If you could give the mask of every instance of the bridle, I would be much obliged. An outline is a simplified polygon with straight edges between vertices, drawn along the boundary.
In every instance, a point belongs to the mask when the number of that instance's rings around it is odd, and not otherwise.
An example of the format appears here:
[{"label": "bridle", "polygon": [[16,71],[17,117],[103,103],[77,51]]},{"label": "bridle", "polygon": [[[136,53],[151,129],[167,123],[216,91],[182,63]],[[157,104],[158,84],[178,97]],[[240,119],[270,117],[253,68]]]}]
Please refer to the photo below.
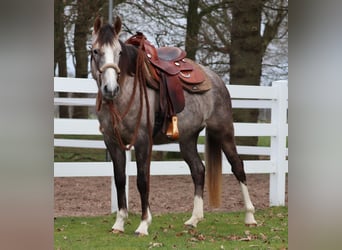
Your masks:
[{"label": "bridle", "polygon": [[102,84],[102,74],[106,69],[110,68],[114,69],[117,74],[117,82],[119,82],[120,76],[121,71],[118,65],[114,63],[107,63],[105,64],[101,67],[99,67],[99,63],[96,61],[93,50],[91,50],[91,63],[93,60],[96,67],[97,77],[96,81],[97,80],[100,87]]},{"label": "bridle", "polygon": [[108,63],[104,65],[100,68],[98,68],[98,71],[102,74],[105,70],[109,68],[113,68],[116,72],[119,78],[120,74],[120,69],[117,64],[112,63]]}]

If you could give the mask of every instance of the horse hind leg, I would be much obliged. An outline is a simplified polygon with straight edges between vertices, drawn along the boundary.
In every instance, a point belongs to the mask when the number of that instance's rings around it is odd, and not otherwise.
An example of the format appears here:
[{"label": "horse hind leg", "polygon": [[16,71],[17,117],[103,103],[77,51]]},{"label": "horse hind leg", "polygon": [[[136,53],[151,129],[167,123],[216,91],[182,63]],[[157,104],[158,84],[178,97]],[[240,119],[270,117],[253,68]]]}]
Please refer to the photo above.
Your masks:
[{"label": "horse hind leg", "polygon": [[195,134],[192,138],[182,142],[180,142],[180,148],[181,154],[184,159],[187,163],[190,169],[192,178],[194,185],[194,203],[193,210],[191,218],[184,223],[187,226],[196,227],[198,223],[202,220],[204,216],[203,209],[203,195],[205,175],[205,171],[204,166],[200,157],[197,151],[197,143],[198,133],[197,136]]},{"label": "horse hind leg", "polygon": [[255,209],[250,198],[248,190],[246,181],[246,177],[244,169],[243,162],[240,158],[237,153],[234,137],[234,130],[230,129],[224,139],[222,143],[222,149],[224,153],[231,165],[233,173],[240,184],[241,190],[246,212],[245,219],[245,225],[257,225],[254,215]]}]

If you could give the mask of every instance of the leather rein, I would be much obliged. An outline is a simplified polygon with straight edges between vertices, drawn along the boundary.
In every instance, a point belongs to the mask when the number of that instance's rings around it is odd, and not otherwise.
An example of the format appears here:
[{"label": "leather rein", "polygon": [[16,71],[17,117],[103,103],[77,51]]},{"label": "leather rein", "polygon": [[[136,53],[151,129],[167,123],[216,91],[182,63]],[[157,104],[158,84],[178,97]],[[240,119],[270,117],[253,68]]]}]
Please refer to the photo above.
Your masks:
[{"label": "leather rein", "polygon": [[[112,118],[114,134],[122,150],[130,150],[134,145],[136,141],[138,133],[142,118],[143,104],[144,96],[147,109],[146,113],[149,136],[152,143],[152,129],[149,118],[150,110],[148,99],[146,81],[144,74],[140,68],[140,71],[138,62],[136,68],[136,73],[134,77],[133,90],[128,103],[126,110],[121,114],[114,105],[113,100],[102,100],[102,93],[100,87],[102,84],[102,74],[105,70],[109,68],[113,68],[117,72],[118,78],[117,80],[120,86],[120,75],[121,71],[118,65],[113,63],[108,63],[99,68],[97,63],[92,53],[91,60],[95,62],[97,73],[97,80],[99,88],[96,99],[96,109],[98,113],[101,109],[102,105],[108,105]],[[132,105],[135,98],[136,91],[138,83],[138,79],[140,82],[139,87],[140,91],[138,119],[134,129],[134,133],[128,146],[124,144],[119,131],[118,125],[125,117],[128,113]],[[143,60],[144,55],[139,45],[138,52],[137,60]],[[102,133],[102,129],[100,125],[100,130]]]}]

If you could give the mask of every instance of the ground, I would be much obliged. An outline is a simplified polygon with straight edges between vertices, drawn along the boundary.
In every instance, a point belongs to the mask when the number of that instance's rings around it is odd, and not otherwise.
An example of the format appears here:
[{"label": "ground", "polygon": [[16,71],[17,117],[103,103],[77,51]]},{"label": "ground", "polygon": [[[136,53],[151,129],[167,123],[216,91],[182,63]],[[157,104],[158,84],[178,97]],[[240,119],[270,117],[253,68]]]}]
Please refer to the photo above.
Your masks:
[{"label": "ground", "polygon": [[[67,216],[86,216],[105,215],[110,214],[111,203],[110,199],[111,181],[110,177],[88,177],[72,178],[54,178],[54,196],[55,200],[54,211],[54,217]],[[171,212],[191,212],[193,205],[193,186],[191,176],[151,176],[150,199],[150,205],[152,214],[157,214]],[[239,184],[233,175],[223,175],[222,199],[222,203],[220,208],[210,208],[208,204],[208,195],[205,189],[204,198],[204,212],[215,211],[239,211],[243,210],[242,196]],[[253,174],[247,175],[247,182],[252,202],[256,209],[262,209],[269,206],[269,175],[265,174]],[[129,177],[129,212],[140,213],[140,200],[136,185],[136,177]],[[288,203],[288,195],[286,190],[286,206]]]}]

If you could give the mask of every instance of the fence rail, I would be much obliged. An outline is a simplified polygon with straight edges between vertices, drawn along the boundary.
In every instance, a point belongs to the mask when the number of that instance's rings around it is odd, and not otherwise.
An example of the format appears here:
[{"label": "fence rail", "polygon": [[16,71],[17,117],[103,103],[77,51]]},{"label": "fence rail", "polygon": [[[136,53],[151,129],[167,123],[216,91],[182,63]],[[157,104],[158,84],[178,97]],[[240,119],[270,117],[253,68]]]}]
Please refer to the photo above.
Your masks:
[{"label": "fence rail", "polygon": [[[250,174],[265,173],[270,174],[270,206],[285,205],[285,185],[286,173],[288,173],[288,150],[286,146],[286,139],[288,135],[287,113],[288,105],[288,85],[287,81],[275,81],[270,87],[262,86],[253,86],[227,85],[231,95],[233,108],[246,108],[271,109],[271,123],[234,123],[235,133],[236,136],[269,136],[271,139],[271,147],[239,146],[237,148],[239,154],[258,155],[264,155],[269,156],[270,160],[262,160],[244,161],[245,171]],[[116,211],[116,192],[113,177],[112,162],[54,162],[54,177],[112,176],[112,212]],[[54,118],[54,135],[100,135],[99,128],[99,122],[95,119],[80,119]],[[55,93],[61,92],[72,93],[84,93],[93,94],[97,92],[97,86],[95,81],[91,79],[65,78],[54,77],[54,89]],[[184,161],[151,161],[151,175],[190,175],[190,170]],[[105,149],[104,141],[100,140],[66,139],[62,139],[54,138],[54,147],[98,148]],[[62,98],[55,96],[54,101],[55,106],[65,105],[68,106],[95,106],[95,98]],[[179,145],[174,143],[163,145],[153,145],[153,151],[179,152]],[[136,175],[136,167],[135,162],[131,160],[131,151],[126,152],[127,162],[127,177]],[[223,174],[231,174],[230,164],[223,156]],[[204,153],[204,145],[198,144],[198,151]],[[204,136],[204,131],[199,135]]]}]

